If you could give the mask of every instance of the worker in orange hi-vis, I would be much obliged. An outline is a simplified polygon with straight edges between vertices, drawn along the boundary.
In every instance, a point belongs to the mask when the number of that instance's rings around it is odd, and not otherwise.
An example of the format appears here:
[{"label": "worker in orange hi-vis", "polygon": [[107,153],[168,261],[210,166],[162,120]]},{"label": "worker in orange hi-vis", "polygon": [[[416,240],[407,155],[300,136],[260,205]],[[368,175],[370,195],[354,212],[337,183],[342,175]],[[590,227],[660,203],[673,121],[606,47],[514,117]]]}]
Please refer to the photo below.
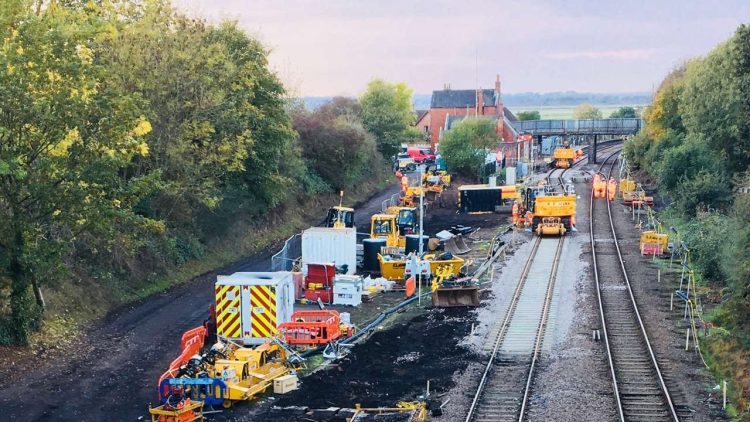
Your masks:
[{"label": "worker in orange hi-vis", "polygon": [[519,205],[516,200],[513,202],[512,211],[512,220],[513,224],[517,224],[518,223]]},{"label": "worker in orange hi-vis", "polygon": [[400,180],[401,180],[401,179],[403,175],[400,170],[399,168],[395,173],[395,177]]},{"label": "worker in orange hi-vis", "polygon": [[617,186],[616,182],[614,178],[610,178],[607,185],[607,196],[609,201],[613,201],[615,197]]},{"label": "worker in orange hi-vis", "polygon": [[401,183],[402,191],[406,192],[408,189],[409,185],[409,181],[407,176],[402,176],[401,179]]},{"label": "worker in orange hi-vis", "polygon": [[601,177],[598,173],[593,176],[592,183],[593,197],[598,199],[598,192],[601,181]]}]

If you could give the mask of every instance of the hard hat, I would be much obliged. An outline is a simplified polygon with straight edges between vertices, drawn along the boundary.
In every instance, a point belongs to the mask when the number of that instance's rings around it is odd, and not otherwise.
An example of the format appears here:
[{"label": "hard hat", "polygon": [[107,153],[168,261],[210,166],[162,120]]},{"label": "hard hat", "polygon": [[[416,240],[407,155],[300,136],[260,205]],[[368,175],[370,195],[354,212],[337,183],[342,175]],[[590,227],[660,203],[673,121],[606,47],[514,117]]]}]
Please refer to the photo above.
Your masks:
[{"label": "hard hat", "polygon": [[223,343],[219,342],[217,342],[212,346],[210,350],[215,352],[217,351],[221,351],[224,347]]},{"label": "hard hat", "polygon": [[197,365],[201,364],[203,359],[202,358],[200,355],[196,354],[189,359],[189,363],[194,364],[192,365]]}]

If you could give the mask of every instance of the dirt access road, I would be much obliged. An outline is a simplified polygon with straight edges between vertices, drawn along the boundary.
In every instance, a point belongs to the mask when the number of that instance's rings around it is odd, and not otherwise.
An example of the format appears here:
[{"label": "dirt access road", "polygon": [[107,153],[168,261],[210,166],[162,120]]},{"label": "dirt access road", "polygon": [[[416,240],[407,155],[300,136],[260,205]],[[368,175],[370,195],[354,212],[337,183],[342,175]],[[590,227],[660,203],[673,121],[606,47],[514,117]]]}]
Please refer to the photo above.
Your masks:
[{"label": "dirt access road", "polygon": [[[213,285],[216,275],[241,271],[270,271],[270,257],[280,248],[278,243],[260,253],[217,271],[203,275],[146,300],[115,312],[86,331],[73,346],[12,362],[6,362],[0,370],[0,402],[2,406],[2,420],[35,421],[80,421],[137,420],[142,416],[146,419],[148,403],[156,401],[156,380],[179,353],[179,338],[183,332],[201,324],[207,316],[208,305],[213,301]],[[381,203],[400,189],[394,184],[356,208],[355,219],[363,227],[369,227],[370,215],[380,211]]]}]

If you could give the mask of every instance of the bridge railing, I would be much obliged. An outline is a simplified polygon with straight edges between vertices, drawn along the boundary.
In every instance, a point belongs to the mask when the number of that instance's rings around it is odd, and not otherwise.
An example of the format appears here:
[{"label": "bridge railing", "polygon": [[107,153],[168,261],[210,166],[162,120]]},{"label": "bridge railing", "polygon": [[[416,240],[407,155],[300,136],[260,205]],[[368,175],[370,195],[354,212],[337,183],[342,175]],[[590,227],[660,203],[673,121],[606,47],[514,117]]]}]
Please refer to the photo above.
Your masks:
[{"label": "bridge railing", "polygon": [[633,134],[639,131],[643,126],[643,120],[636,118],[616,118],[614,119],[582,119],[560,120],[534,120],[514,122],[513,125],[518,132],[522,132],[541,135],[546,134]]}]

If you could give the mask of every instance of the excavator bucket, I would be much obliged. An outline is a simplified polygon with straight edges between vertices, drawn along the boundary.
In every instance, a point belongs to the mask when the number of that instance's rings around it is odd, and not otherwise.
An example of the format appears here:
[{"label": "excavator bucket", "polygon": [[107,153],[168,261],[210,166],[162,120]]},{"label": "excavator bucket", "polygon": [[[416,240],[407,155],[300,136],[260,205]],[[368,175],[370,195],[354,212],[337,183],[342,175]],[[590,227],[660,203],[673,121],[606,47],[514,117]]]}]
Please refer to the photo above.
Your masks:
[{"label": "excavator bucket", "polygon": [[468,247],[464,241],[461,235],[457,235],[452,237],[445,241],[444,247],[446,251],[454,255],[459,255],[464,254],[472,250]]},{"label": "excavator bucket", "polygon": [[479,290],[477,286],[464,286],[460,287],[441,287],[432,292],[432,304],[436,307],[456,307],[465,306],[478,307],[480,303],[479,296]]},{"label": "excavator bucket", "polygon": [[459,249],[461,254],[466,253],[467,253],[472,250],[471,249],[465,242],[462,235],[459,235],[455,236],[456,241],[456,245]]}]

